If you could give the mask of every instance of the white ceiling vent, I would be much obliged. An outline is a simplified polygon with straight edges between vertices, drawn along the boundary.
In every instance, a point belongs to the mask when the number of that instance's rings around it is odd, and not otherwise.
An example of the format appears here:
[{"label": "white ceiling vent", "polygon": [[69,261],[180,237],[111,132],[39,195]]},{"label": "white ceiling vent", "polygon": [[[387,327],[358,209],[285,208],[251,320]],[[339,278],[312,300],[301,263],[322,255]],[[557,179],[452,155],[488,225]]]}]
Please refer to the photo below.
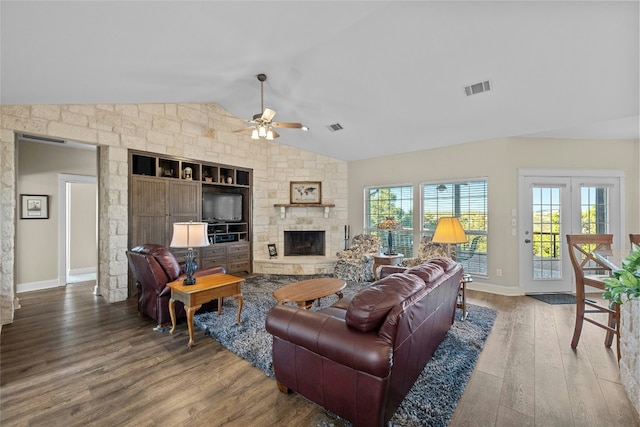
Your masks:
[{"label": "white ceiling vent", "polygon": [[489,91],[491,90],[492,86],[491,82],[489,80],[477,83],[476,83],[465,87],[465,92],[466,96],[469,96]]},{"label": "white ceiling vent", "polygon": [[328,125],[327,127],[331,132],[335,132],[343,129],[343,128],[339,123],[335,123],[335,124]]}]

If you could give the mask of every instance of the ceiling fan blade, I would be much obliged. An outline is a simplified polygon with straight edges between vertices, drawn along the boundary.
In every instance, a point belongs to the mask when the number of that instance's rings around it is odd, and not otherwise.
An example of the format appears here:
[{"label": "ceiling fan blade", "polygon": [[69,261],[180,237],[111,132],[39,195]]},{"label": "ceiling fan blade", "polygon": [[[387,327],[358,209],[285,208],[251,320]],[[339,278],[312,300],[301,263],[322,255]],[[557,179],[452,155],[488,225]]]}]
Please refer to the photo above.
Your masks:
[{"label": "ceiling fan blade", "polygon": [[280,135],[273,129],[272,128],[273,137],[274,139],[280,137]]},{"label": "ceiling fan blade", "polygon": [[237,133],[242,132],[249,132],[253,130],[255,128],[253,127],[244,127],[246,128],[237,129],[232,132],[235,132]]},{"label": "ceiling fan blade", "polygon": [[270,124],[274,127],[285,128],[301,128],[304,126],[300,123],[282,122],[274,122]]},{"label": "ceiling fan blade", "polygon": [[276,113],[276,111],[269,108],[265,108],[264,112],[262,115],[262,120],[268,122],[269,122],[272,120]]}]

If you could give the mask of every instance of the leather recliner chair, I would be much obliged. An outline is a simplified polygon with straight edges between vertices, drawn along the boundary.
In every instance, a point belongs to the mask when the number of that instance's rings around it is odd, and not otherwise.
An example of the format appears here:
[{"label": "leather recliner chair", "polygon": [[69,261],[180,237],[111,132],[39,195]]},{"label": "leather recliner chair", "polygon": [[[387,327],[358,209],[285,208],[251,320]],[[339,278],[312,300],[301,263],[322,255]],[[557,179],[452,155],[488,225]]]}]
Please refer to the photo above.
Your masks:
[{"label": "leather recliner chair", "polygon": [[[129,265],[136,283],[138,303],[138,310],[141,315],[145,315],[156,321],[159,326],[171,321],[168,308],[171,295],[171,290],[166,284],[185,277],[181,266],[167,247],[156,244],[143,244],[126,251]],[[196,271],[193,275],[195,277],[226,272],[225,267],[212,267]],[[175,306],[176,316],[176,322],[187,318],[182,303],[176,302]],[[210,311],[216,308],[217,300],[204,305],[198,312]]]}]

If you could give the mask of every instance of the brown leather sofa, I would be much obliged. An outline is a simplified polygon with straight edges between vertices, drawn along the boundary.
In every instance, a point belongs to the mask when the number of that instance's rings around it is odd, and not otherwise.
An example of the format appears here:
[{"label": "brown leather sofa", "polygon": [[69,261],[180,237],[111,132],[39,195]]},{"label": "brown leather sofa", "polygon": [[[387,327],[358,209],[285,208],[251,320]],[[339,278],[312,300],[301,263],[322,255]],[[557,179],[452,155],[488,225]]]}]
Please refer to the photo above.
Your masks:
[{"label": "brown leather sofa", "polygon": [[[171,321],[168,306],[172,290],[165,284],[185,277],[180,264],[166,246],[155,244],[144,244],[127,251],[127,256],[130,268],[136,283],[139,313],[150,317],[160,326]],[[219,273],[226,273],[225,267],[211,267],[202,270],[198,270],[192,275],[196,277]],[[175,305],[176,321],[184,320],[186,316],[183,304],[177,301]],[[217,300],[204,305],[198,312],[214,310],[217,306]]]},{"label": "brown leather sofa", "polygon": [[273,367],[279,389],[284,392],[293,390],[358,426],[383,426],[392,416],[453,323],[457,297],[463,272],[462,266],[449,258],[435,258],[409,269],[381,269],[381,279],[349,298],[343,298],[327,308],[314,312],[287,305],[274,306],[266,317],[266,330],[273,335]]}]

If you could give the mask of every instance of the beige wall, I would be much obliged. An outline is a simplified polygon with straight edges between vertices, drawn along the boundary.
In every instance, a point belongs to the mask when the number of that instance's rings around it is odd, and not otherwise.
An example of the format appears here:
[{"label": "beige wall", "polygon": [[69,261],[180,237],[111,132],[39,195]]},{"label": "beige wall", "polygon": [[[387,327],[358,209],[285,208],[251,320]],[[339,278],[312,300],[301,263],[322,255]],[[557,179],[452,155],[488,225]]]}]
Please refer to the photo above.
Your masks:
[{"label": "beige wall", "polygon": [[69,194],[69,239],[70,243],[69,248],[69,269],[72,273],[79,274],[97,269],[97,191],[96,184],[90,183],[71,183]]},{"label": "beige wall", "polygon": [[[36,194],[49,196],[49,218],[40,220],[17,219],[15,252],[16,256],[16,285],[33,284],[32,288],[56,286],[58,281],[58,252],[59,242],[58,237],[59,209],[58,173],[96,176],[97,164],[95,151],[72,149],[34,142],[21,140],[17,145],[17,194]],[[95,237],[95,219],[92,223]],[[95,256],[92,265],[97,265]]]},{"label": "beige wall", "polygon": [[[507,138],[465,144],[447,148],[442,148],[359,161],[349,162],[349,200],[348,211],[349,223],[360,232],[362,228],[364,215],[363,190],[365,186],[397,184],[409,184],[414,186],[414,194],[419,195],[420,183],[443,181],[462,178],[488,177],[489,218],[488,279],[477,279],[473,287],[506,294],[519,294],[518,237],[512,235],[511,210],[518,207],[518,171],[523,168],[540,169],[594,169],[623,170],[625,177],[625,228],[627,233],[640,229],[639,210],[640,178],[638,173],[640,162],[640,142],[636,140],[610,141]],[[420,212],[419,197],[414,198],[414,212]],[[414,230],[419,230],[420,219],[417,215],[414,220]],[[495,271],[499,268],[503,271],[503,277],[495,277]]]},{"label": "beige wall", "polygon": [[[312,218],[323,218],[323,210],[309,210],[303,217],[290,216],[283,220],[274,204],[289,202],[289,180],[318,181],[323,182],[323,202],[336,204],[329,215],[332,225],[329,229],[328,245],[331,251],[342,246],[342,228],[346,220],[347,192],[347,168],[345,162],[264,140],[254,141],[246,134],[233,132],[245,124],[230,117],[229,113],[217,104],[103,104],[97,105],[28,105],[0,106],[0,164],[1,168],[0,191],[0,232],[2,239],[0,250],[0,316],[2,324],[11,323],[18,302],[15,297],[16,265],[20,263],[16,249],[16,205],[15,134],[21,132],[82,142],[98,146],[98,213],[99,247],[98,284],[100,293],[109,303],[127,298],[128,291],[126,250],[128,229],[128,149],[132,149],[248,168],[254,170],[253,229],[253,259],[267,259],[266,242],[278,242],[280,230],[287,227],[301,227]],[[281,138],[296,138],[296,133],[292,130]]]}]

